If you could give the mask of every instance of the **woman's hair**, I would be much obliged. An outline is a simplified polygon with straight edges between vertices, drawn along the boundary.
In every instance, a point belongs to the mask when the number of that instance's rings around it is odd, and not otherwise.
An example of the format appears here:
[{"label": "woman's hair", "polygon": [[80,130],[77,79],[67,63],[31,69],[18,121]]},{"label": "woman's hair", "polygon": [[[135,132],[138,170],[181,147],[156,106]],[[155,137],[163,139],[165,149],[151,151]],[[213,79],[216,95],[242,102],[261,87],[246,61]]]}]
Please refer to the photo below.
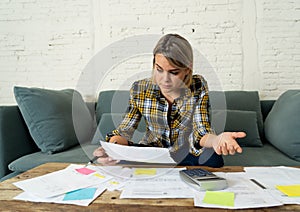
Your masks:
[{"label": "woman's hair", "polygon": [[158,54],[162,54],[167,59],[170,64],[171,65],[175,67],[180,69],[184,69],[188,68],[190,70],[188,75],[187,76],[184,80],[185,84],[189,87],[192,81],[193,69],[193,52],[192,48],[190,44],[186,39],[181,36],[177,34],[168,34],[160,38],[153,51],[153,67],[154,69],[155,61],[155,55]]}]

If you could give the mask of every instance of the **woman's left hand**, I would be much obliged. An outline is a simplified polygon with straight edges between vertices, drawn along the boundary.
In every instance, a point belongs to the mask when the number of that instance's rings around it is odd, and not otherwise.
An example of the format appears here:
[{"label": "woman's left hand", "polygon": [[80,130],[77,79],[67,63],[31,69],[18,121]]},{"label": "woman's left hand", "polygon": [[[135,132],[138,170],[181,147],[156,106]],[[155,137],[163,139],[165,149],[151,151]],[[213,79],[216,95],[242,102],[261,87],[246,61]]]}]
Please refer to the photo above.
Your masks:
[{"label": "woman's left hand", "polygon": [[236,152],[241,153],[242,153],[242,149],[239,145],[236,140],[238,138],[242,138],[246,136],[246,133],[242,132],[223,132],[214,138],[214,141],[212,142],[212,146],[217,154],[222,155],[220,154],[226,155],[231,154],[229,155],[234,155]]}]

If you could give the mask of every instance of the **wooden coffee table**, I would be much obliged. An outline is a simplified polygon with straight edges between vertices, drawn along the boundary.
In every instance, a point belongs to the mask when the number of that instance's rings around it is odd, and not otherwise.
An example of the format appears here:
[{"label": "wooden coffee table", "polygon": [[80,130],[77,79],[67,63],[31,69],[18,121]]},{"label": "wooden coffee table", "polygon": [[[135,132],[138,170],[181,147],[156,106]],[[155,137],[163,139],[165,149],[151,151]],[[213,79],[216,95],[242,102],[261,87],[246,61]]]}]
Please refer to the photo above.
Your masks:
[{"label": "wooden coffee table", "polygon": [[[193,203],[193,199],[119,199],[120,193],[119,191],[106,191],[97,198],[93,203],[86,207],[82,206],[47,203],[37,203],[14,200],[12,199],[23,191],[12,184],[14,182],[39,176],[62,169],[68,166],[70,164],[62,163],[47,163],[23,173],[15,177],[0,183],[0,211],[97,211],[163,211],[171,212],[178,211],[212,211],[212,209],[204,208],[194,207]],[[242,211],[276,211],[300,211],[300,205],[285,205],[283,206],[257,209],[239,210]],[[217,171],[228,172],[242,172],[244,167],[238,166],[216,168],[203,167],[213,172]],[[226,209],[213,209],[219,211],[230,211]]]}]

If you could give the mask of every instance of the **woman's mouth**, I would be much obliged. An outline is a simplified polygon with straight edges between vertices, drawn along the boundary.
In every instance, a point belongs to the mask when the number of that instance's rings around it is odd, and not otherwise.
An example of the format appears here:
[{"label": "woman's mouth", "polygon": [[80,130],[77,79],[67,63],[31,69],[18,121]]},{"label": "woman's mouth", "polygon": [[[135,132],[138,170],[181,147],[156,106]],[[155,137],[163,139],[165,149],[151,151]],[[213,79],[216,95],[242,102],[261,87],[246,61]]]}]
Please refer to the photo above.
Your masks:
[{"label": "woman's mouth", "polygon": [[172,85],[167,85],[164,84],[160,86],[165,89],[169,89],[172,88]]}]

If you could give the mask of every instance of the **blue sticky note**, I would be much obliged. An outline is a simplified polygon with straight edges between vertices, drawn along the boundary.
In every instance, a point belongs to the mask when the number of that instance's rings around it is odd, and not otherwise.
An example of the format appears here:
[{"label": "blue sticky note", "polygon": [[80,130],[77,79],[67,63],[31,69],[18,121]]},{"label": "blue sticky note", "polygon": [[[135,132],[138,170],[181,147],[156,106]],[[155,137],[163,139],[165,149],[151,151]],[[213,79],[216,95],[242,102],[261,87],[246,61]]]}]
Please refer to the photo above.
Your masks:
[{"label": "blue sticky note", "polygon": [[98,188],[82,188],[84,189],[80,189],[66,193],[63,200],[65,201],[70,200],[80,200],[91,199],[93,198],[95,193],[97,189]]}]

